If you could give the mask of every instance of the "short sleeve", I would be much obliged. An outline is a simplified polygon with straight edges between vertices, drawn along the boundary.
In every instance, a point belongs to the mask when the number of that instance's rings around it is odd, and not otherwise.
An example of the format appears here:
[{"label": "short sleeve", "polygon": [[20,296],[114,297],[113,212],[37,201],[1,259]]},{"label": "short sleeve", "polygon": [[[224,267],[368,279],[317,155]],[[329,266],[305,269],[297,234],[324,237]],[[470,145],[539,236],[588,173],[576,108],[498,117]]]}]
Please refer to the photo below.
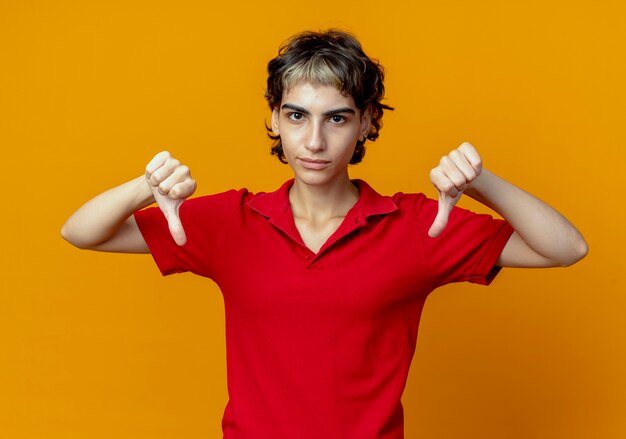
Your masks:
[{"label": "short sleeve", "polygon": [[416,207],[420,225],[420,238],[432,281],[435,287],[454,282],[467,281],[478,284],[489,285],[502,268],[495,265],[513,230],[509,223],[500,219],[494,219],[491,215],[474,213],[466,209],[455,206],[449,218],[448,224],[440,236],[432,238],[428,235],[428,231],[433,222],[438,210],[438,201],[422,196],[417,199]]},{"label": "short sleeve", "polygon": [[164,275],[189,271],[199,275],[212,278],[213,276],[215,254],[219,251],[219,239],[228,227],[232,227],[238,217],[243,200],[248,193],[246,189],[237,191],[233,190],[218,194],[193,198],[186,201],[180,207],[179,214],[187,239],[186,245],[180,246],[176,245],[170,233],[167,222],[159,207],[152,207],[136,212],[134,216],[140,230],[160,271]]}]

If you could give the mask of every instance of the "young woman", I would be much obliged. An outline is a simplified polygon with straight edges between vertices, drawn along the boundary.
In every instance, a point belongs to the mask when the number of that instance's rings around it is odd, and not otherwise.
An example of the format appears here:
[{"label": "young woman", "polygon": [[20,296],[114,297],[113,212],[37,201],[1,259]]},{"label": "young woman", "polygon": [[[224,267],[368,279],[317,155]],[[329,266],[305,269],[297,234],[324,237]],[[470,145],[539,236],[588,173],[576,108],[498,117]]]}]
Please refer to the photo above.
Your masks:
[{"label": "young woman", "polygon": [[[482,168],[480,155],[468,142],[449,153],[430,174],[439,194],[438,202],[419,194],[380,195],[363,181],[349,179],[348,166],[363,159],[365,141],[377,139],[384,109],[391,109],[380,102],[384,96],[383,69],[366,55],[354,36],[338,31],[297,34],[281,47],[278,56],[269,63],[266,97],[272,111],[270,135],[275,141],[271,152],[292,168],[295,177],[274,192],[253,194],[244,189],[189,199],[197,187],[188,169],[167,152],[158,153],[148,164],[144,175],[95,197],[75,212],[63,227],[62,236],[77,247],[101,251],[151,253],[163,274],[189,271],[213,279],[222,289],[225,306],[229,401],[223,417],[224,438],[403,438],[403,413],[400,401],[415,347],[420,314],[427,295],[440,285],[460,281],[489,284],[501,267],[546,267],[571,265],[586,255],[587,243],[573,225],[547,204]],[[504,217],[505,221],[454,207],[463,192],[485,204]],[[156,201],[158,207],[141,210]]]}]

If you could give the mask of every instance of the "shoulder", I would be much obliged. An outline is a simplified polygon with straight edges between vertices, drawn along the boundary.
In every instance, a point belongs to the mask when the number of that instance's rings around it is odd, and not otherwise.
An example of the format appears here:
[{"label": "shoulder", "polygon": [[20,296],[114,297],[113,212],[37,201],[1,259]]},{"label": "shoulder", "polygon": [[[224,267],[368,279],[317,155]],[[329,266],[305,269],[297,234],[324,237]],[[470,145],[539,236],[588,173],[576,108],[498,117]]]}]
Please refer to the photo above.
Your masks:
[{"label": "shoulder", "polygon": [[[205,225],[221,221],[223,222],[236,215],[242,210],[241,206],[245,206],[248,200],[254,198],[256,195],[245,188],[240,189],[233,189],[209,195],[202,195],[186,199],[180,206],[179,211],[180,218],[184,226],[196,224],[201,225]],[[145,209],[135,212],[134,216],[141,229],[145,229],[149,224],[159,224],[163,227],[168,226],[165,218],[160,209],[156,204]]]},{"label": "shoulder", "polygon": [[255,195],[246,188],[242,188],[240,189],[232,189],[212,194],[202,195],[187,199],[183,205],[188,206],[206,206],[237,203]]},{"label": "shoulder", "polygon": [[423,193],[411,193],[397,192],[391,195],[391,199],[397,204],[406,204],[415,203],[419,204],[430,201],[436,201],[429,198]]},{"label": "shoulder", "polygon": [[246,188],[242,188],[238,189],[232,189],[213,194],[203,195],[191,198],[185,201],[181,207],[181,211],[184,209],[203,209],[232,208],[238,205],[244,206],[245,205],[252,200],[264,194],[264,192],[255,193],[250,191]]},{"label": "shoulder", "polygon": [[434,212],[436,215],[438,202],[423,193],[412,193],[396,192],[390,197],[395,204],[397,205],[399,210],[406,213],[421,214],[425,213],[429,214]]},{"label": "shoulder", "polygon": [[272,192],[252,192],[246,188],[237,189],[233,189],[214,194],[200,196],[187,200],[181,207],[181,216],[193,216],[202,217],[207,215],[216,216],[223,218],[228,218],[254,216],[257,212],[265,216],[270,216],[273,212],[285,209],[288,204],[288,195],[289,181],[277,190]]}]

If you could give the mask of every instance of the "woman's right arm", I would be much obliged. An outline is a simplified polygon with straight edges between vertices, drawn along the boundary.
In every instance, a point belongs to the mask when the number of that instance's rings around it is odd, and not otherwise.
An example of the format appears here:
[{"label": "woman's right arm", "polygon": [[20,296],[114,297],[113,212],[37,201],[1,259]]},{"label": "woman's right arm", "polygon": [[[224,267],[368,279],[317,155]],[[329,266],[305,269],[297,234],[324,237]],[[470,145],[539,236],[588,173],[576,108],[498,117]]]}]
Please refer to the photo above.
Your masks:
[{"label": "woman's right arm", "polygon": [[146,168],[146,174],[96,196],[78,209],[65,223],[61,231],[62,237],[78,248],[101,251],[131,253],[149,253],[149,249],[133,217],[134,213],[156,201],[168,221],[172,235],[179,245],[183,245],[186,240],[178,214],[179,207],[195,190],[196,184],[190,175],[189,169],[171,156],[168,152],[164,151],[156,155]]}]

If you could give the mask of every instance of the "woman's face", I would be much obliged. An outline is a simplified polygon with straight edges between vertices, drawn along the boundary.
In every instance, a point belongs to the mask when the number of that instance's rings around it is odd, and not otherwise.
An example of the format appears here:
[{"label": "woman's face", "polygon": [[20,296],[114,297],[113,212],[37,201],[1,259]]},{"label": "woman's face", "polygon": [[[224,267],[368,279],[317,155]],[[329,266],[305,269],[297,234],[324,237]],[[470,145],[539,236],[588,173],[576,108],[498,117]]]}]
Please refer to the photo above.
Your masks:
[{"label": "woman's face", "polygon": [[280,135],[284,154],[295,175],[296,180],[311,185],[328,185],[348,179],[347,167],[353,155],[357,140],[368,134],[370,125],[370,111],[366,111],[362,116],[352,97],[341,94],[334,86],[313,84],[308,82],[300,82],[293,85],[283,93],[282,100],[279,108],[272,112],[272,127],[274,134]]}]

